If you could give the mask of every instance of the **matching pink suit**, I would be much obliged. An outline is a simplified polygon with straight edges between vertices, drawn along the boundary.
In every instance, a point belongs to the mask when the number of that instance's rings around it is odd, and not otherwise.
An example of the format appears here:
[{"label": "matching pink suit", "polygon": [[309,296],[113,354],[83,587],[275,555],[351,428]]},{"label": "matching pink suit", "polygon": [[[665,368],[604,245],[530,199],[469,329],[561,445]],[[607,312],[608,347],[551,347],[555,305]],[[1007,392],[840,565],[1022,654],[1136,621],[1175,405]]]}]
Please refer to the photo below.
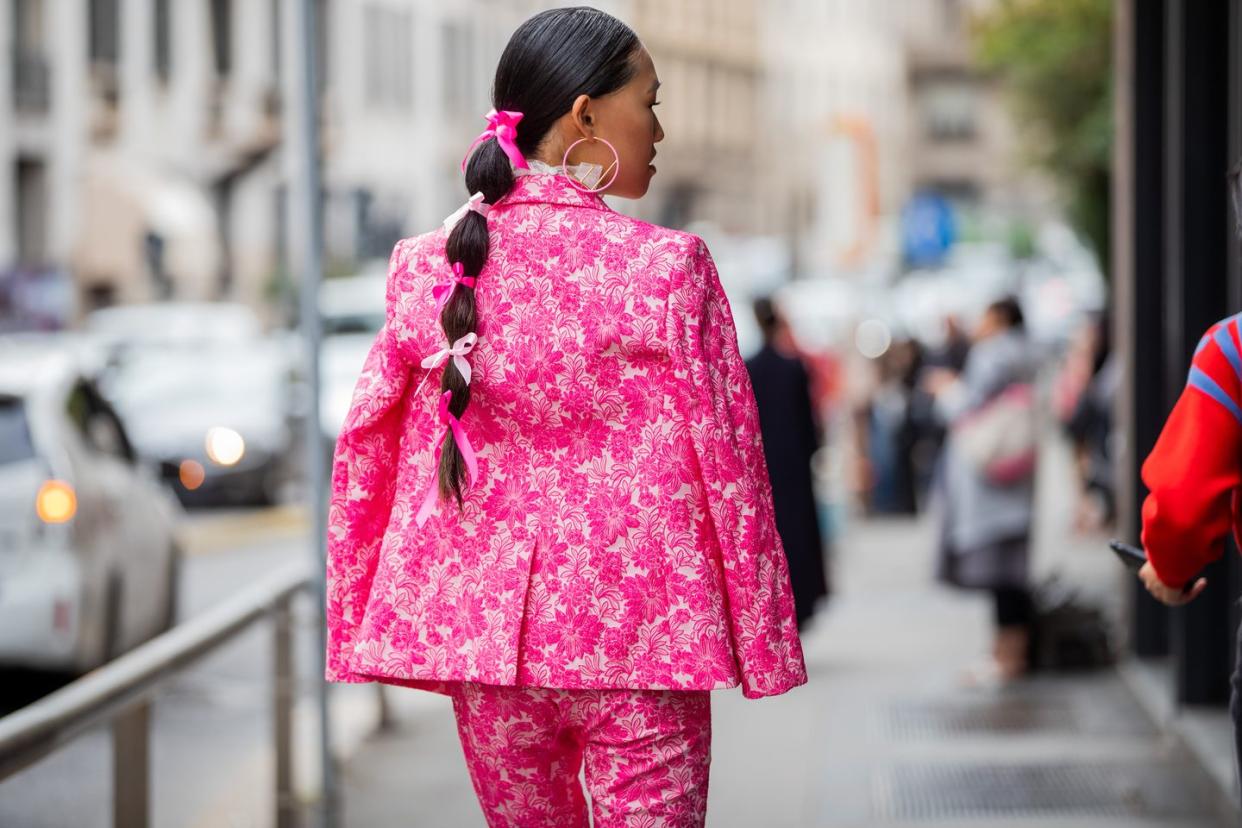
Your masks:
[{"label": "matching pink suit", "polygon": [[[491,825],[585,824],[579,799],[563,790],[584,754],[599,824],[696,825],[692,812],[707,795],[707,691],[740,685],[748,699],[782,693],[806,681],[785,560],[775,526],[755,404],[727,302],[710,256],[700,238],[625,217],[556,174],[524,174],[489,214],[490,254],[475,286],[478,342],[469,353],[471,401],[459,423],[449,423],[439,405],[441,360],[424,369],[424,359],[445,349],[432,290],[449,282],[444,229],[399,242],[392,256],[385,326],[370,353],[336,449],[329,520],[327,591],[327,679],[348,682],[380,681],[452,694],[472,775]],[[455,502],[430,503],[436,447],[452,426],[477,455],[477,476],[460,510]],[[547,741],[544,751],[519,750],[506,722]],[[664,733],[663,760],[651,756],[652,733]]]}]

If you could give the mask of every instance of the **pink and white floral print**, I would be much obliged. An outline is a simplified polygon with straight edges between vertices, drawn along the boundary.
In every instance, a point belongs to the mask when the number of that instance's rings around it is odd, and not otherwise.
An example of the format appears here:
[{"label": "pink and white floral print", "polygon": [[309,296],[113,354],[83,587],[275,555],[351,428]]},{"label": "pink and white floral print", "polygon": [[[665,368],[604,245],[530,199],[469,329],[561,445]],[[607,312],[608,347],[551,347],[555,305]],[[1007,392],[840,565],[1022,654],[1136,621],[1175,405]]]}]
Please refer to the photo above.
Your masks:
[{"label": "pink and white floral print", "polygon": [[478,477],[458,504],[439,501],[421,529],[414,520],[435,477],[433,452],[446,428],[438,416],[440,363],[426,370],[422,360],[445,349],[432,290],[449,276],[443,229],[398,243],[391,258],[386,324],[369,354],[335,452],[329,520],[327,591],[327,679],[348,682],[378,681],[450,692],[455,681],[539,687],[707,690],[741,685],[747,698],[782,693],[806,681],[784,555],[776,531],[753,393],[738,350],[730,310],[710,256],[700,238],[622,216],[554,174],[524,175],[488,215],[491,254],[476,285],[478,339],[469,355],[472,399],[460,422],[477,454]]},{"label": "pink and white floral print", "polygon": [[590,823],[579,772],[582,767],[596,828],[691,828],[705,824],[710,760],[710,693],[699,691],[599,690],[557,690],[492,686],[461,683],[452,694],[459,733],[469,772],[489,826],[496,828],[586,828]]}]

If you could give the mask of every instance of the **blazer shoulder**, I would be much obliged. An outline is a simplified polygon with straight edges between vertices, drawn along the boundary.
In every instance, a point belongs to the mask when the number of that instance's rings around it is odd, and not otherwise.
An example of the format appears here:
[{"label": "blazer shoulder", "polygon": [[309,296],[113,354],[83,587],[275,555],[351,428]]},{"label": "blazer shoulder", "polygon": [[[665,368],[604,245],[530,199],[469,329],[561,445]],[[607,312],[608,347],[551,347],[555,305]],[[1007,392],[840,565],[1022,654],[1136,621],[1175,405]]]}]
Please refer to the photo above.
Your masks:
[{"label": "blazer shoulder", "polygon": [[408,261],[414,261],[418,259],[437,258],[443,259],[445,254],[445,246],[447,242],[447,232],[441,227],[434,230],[402,239],[396,243],[394,255],[400,254]]},{"label": "blazer shoulder", "polygon": [[653,243],[659,245],[676,254],[683,260],[694,260],[708,255],[707,245],[700,236],[686,231],[673,229],[643,222],[650,228],[650,238]]},{"label": "blazer shoulder", "polygon": [[404,292],[410,290],[414,281],[423,275],[443,267],[445,260],[445,246],[447,235],[442,228],[433,231],[401,239],[395,243],[390,259],[387,286],[388,299],[391,303]]}]

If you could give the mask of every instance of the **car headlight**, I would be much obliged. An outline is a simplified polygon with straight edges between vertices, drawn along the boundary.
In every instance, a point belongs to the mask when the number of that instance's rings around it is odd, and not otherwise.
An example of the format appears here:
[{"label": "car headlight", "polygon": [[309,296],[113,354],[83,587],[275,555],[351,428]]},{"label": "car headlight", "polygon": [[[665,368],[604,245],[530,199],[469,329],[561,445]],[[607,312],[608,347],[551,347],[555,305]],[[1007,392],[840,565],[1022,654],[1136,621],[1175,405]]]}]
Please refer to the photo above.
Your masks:
[{"label": "car headlight", "polygon": [[76,494],[72,486],[61,480],[48,480],[40,487],[36,499],[36,511],[40,519],[46,523],[53,524],[65,523],[72,519],[76,513]]},{"label": "car headlight", "polygon": [[233,429],[222,427],[214,427],[208,430],[206,437],[206,453],[212,461],[222,466],[232,466],[239,462],[245,454],[245,443],[241,435]]}]

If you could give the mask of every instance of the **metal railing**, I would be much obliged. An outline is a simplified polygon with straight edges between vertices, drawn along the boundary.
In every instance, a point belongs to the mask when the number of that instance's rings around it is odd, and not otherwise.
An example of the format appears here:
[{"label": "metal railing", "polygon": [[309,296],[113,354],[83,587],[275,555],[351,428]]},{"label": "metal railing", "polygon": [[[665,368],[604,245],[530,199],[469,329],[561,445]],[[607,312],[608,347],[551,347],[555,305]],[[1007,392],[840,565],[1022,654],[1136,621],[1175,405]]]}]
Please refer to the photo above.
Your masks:
[{"label": "metal railing", "polygon": [[274,642],[272,681],[276,825],[282,828],[296,824],[297,804],[293,789],[292,755],[294,683],[291,602],[298,593],[312,588],[309,562],[290,565],[210,609],[21,710],[0,719],[0,782],[62,747],[99,723],[111,723],[113,742],[113,824],[125,828],[147,828],[150,824],[150,711],[153,697],[161,682],[207,656],[268,616],[273,620]]}]

